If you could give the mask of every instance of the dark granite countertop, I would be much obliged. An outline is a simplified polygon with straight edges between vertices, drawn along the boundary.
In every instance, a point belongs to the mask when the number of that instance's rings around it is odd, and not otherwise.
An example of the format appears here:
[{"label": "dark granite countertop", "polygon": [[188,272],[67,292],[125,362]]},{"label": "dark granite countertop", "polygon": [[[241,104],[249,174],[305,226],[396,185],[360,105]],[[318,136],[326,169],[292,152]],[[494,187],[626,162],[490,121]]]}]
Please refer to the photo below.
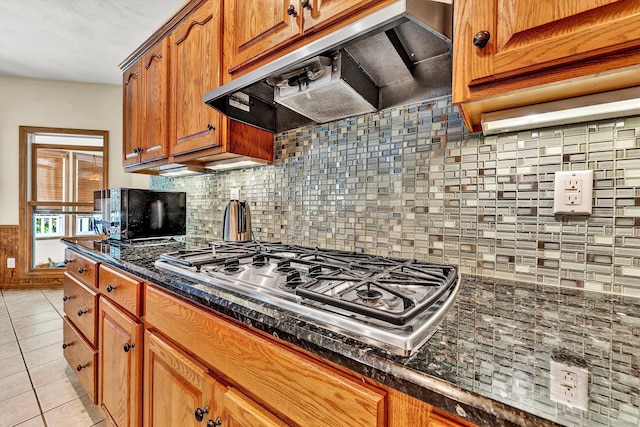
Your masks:
[{"label": "dark granite countertop", "polygon": [[[310,320],[270,305],[221,289],[158,271],[153,264],[160,254],[181,248],[206,246],[208,240],[194,237],[151,244],[121,245],[98,241],[62,240],[66,245],[140,277],[163,288],[352,370],[482,426],[537,426],[554,425],[577,426],[640,426],[640,299],[585,291],[467,275],[463,275],[461,290],[455,306],[429,341],[410,357],[395,356],[324,328]],[[587,411],[558,404],[550,399],[550,357],[557,354],[573,356],[586,361],[589,372],[589,403]]]}]

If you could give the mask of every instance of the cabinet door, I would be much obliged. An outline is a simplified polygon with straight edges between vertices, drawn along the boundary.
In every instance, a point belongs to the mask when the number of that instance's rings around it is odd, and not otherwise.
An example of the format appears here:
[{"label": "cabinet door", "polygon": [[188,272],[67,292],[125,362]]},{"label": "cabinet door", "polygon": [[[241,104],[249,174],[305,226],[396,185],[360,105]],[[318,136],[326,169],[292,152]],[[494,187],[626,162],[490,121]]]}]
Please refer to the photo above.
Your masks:
[{"label": "cabinet door", "polygon": [[[207,369],[187,356],[181,351],[154,333],[147,331],[145,335],[144,383],[144,427],[160,427],[191,426],[196,427],[204,425],[210,419],[215,420],[222,415],[221,401],[226,389],[207,374]],[[203,418],[197,419],[199,408]]]},{"label": "cabinet door", "polygon": [[[550,2],[519,0],[468,0],[456,3],[456,16],[466,10],[456,27],[456,35],[461,34],[456,42],[467,45],[466,55],[475,56],[474,65],[470,70],[471,80],[489,77],[508,77],[560,65],[572,63],[640,47],[640,2],[623,0],[585,0],[579,1],[561,0]],[[474,34],[486,29],[491,35],[487,47],[480,49],[472,45]],[[459,33],[463,28],[468,31]]]},{"label": "cabinet door", "polygon": [[235,389],[230,388],[224,395],[224,408],[223,425],[227,427],[285,427],[287,425],[265,409],[245,396]]},{"label": "cabinet door", "polygon": [[143,123],[141,100],[142,83],[140,62],[136,62],[123,73],[123,166],[135,164],[140,162],[140,153],[142,149],[141,138],[142,138],[141,131]]},{"label": "cabinet door", "polygon": [[143,56],[140,66],[143,86],[142,103],[144,107],[144,125],[140,128],[143,136],[142,144],[141,161],[144,162],[167,158],[168,154],[168,95],[169,73],[169,60],[168,39],[163,39]]},{"label": "cabinet door", "polygon": [[221,114],[204,103],[203,98],[205,93],[219,86],[220,82],[220,8],[217,0],[207,0],[170,35],[172,90],[172,113],[173,132],[171,154],[180,155],[219,145],[219,138]]},{"label": "cabinet door", "polygon": [[142,324],[128,315],[104,298],[100,298],[99,315],[99,361],[99,387],[100,391],[99,398],[100,404],[117,427],[134,426],[140,426],[142,355]]},{"label": "cabinet door", "polygon": [[302,33],[302,16],[300,4],[300,0],[229,0],[224,2],[226,55],[228,55],[225,62],[229,72],[234,73],[244,64],[250,61],[256,60],[264,56],[275,48],[293,40]]},{"label": "cabinet door", "polygon": [[366,427],[382,426],[386,417],[385,393],[381,390],[364,385],[350,377],[343,376],[331,369],[244,328],[221,318],[204,309],[182,300],[152,286],[148,286],[145,291],[145,321],[200,359],[217,372],[221,373],[227,381],[242,388],[243,392],[250,396],[259,396],[260,402],[272,412],[280,415],[295,425],[332,425]]},{"label": "cabinet door", "polygon": [[308,0],[308,3],[302,2],[306,7],[303,7],[304,15],[303,27],[305,33],[312,29],[316,30],[323,26],[328,24],[339,18],[348,16],[363,8],[375,3],[380,0]]}]

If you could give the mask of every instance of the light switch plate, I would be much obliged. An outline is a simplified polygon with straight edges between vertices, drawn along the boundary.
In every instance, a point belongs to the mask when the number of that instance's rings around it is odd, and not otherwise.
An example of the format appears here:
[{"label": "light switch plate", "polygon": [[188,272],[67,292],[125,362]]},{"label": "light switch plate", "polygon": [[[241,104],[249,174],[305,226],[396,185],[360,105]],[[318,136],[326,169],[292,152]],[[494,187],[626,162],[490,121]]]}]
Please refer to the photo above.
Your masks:
[{"label": "light switch plate", "polygon": [[230,192],[230,199],[233,200],[239,200],[239,189],[237,188],[232,188]]},{"label": "light switch plate", "polygon": [[560,171],[555,173],[554,192],[554,206],[553,210],[554,214],[583,215],[592,215],[593,174],[593,170],[583,170],[581,171]]}]

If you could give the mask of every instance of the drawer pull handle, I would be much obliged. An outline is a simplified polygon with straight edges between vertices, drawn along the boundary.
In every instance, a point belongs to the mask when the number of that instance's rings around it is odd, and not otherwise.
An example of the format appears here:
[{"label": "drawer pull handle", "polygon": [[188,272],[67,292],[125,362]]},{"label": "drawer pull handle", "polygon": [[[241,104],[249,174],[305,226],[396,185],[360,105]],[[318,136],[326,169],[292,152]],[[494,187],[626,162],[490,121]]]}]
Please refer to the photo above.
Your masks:
[{"label": "drawer pull handle", "polygon": [[199,422],[203,421],[204,417],[204,415],[209,413],[209,409],[208,406],[204,406],[204,409],[198,408],[195,409],[194,413],[194,417],[197,422]]},{"label": "drawer pull handle", "polygon": [[71,343],[68,344],[64,343],[63,342],[62,347],[63,349],[67,349],[66,348],[71,346]]},{"label": "drawer pull handle", "polygon": [[72,262],[72,260],[66,259],[65,258],[64,263],[65,265],[71,262]]},{"label": "drawer pull handle", "polygon": [[116,286],[108,285],[106,288],[107,292],[109,292],[109,293],[116,290]]},{"label": "drawer pull handle", "polygon": [[76,369],[77,369],[78,373],[79,372],[83,369],[86,368],[86,365],[78,365]]},{"label": "drawer pull handle", "polygon": [[220,417],[217,417],[215,421],[210,419],[207,422],[207,427],[214,427],[221,426],[222,424]]},{"label": "drawer pull handle", "polygon": [[78,310],[77,314],[78,316],[82,316],[83,314],[87,313],[86,309],[84,312],[81,308],[80,310]]},{"label": "drawer pull handle", "polygon": [[87,271],[87,270],[83,268],[79,268],[78,271],[79,274],[81,274]]},{"label": "drawer pull handle", "polygon": [[70,300],[72,298],[69,296],[65,296],[67,295],[63,296],[63,302],[66,301]]},{"label": "drawer pull handle", "polygon": [[135,344],[133,344],[125,343],[123,347],[124,352],[129,352],[133,347],[134,349]]}]

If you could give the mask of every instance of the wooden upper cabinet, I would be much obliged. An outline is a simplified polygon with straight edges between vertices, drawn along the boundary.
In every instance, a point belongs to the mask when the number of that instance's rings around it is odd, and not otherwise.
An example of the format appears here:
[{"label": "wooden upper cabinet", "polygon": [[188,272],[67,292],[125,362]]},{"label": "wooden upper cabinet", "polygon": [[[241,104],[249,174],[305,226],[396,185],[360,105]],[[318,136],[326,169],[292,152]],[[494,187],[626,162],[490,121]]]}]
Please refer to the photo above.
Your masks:
[{"label": "wooden upper cabinet", "polygon": [[217,146],[220,142],[221,114],[204,103],[203,98],[204,94],[220,85],[220,46],[221,42],[220,13],[220,5],[217,0],[208,0],[199,7],[180,24],[170,36],[172,87],[172,97],[171,120],[173,127],[171,150],[172,155],[179,155]]},{"label": "wooden upper cabinet", "polygon": [[227,72],[233,74],[269,55],[276,53],[278,49],[298,41],[304,36],[366,9],[366,7],[381,0],[230,0],[224,2],[225,63]]},{"label": "wooden upper cabinet", "polygon": [[359,10],[379,1],[380,0],[308,0],[306,1],[302,0],[301,5],[304,15],[304,19],[303,24],[304,28],[304,32],[321,29],[324,25],[328,24],[336,19],[349,16]]},{"label": "wooden upper cabinet", "polygon": [[484,77],[505,77],[604,55],[629,49],[640,47],[640,2],[624,0],[600,0],[537,2],[518,0],[495,0],[486,2],[486,6],[474,12],[472,26],[476,32],[487,30],[491,35],[487,47],[480,49],[474,46],[481,59],[487,65],[474,69],[477,73],[472,79],[480,79]]},{"label": "wooden upper cabinet", "polygon": [[[478,131],[481,113],[491,111],[626,87],[640,83],[639,70],[615,77],[609,72],[636,66],[640,63],[640,3],[636,0],[559,0],[551,2],[520,0],[461,0],[456,2],[454,9],[454,49],[453,102],[465,104],[461,109],[468,127]],[[482,32],[487,46],[479,47],[473,44],[483,42]],[[468,103],[492,98],[492,101]],[[556,85],[566,82],[563,86]]]},{"label": "wooden upper cabinet", "polygon": [[140,154],[142,147],[141,138],[143,118],[142,106],[140,100],[142,89],[140,63],[137,62],[123,72],[123,166],[129,166],[140,162]]},{"label": "wooden upper cabinet", "polygon": [[151,48],[143,57],[129,67],[123,74],[123,167],[168,158],[168,118],[167,109],[168,97],[169,61],[168,40],[164,39]]},{"label": "wooden upper cabinet", "polygon": [[143,56],[140,69],[143,85],[142,104],[144,108],[144,116],[143,137],[141,157],[142,162],[168,158],[168,100],[169,78],[169,58],[168,39],[163,39]]},{"label": "wooden upper cabinet", "polygon": [[249,61],[262,56],[270,52],[275,48],[293,40],[302,33],[302,17],[299,0],[224,0],[225,49],[226,63],[230,72],[234,72],[237,68]]}]

